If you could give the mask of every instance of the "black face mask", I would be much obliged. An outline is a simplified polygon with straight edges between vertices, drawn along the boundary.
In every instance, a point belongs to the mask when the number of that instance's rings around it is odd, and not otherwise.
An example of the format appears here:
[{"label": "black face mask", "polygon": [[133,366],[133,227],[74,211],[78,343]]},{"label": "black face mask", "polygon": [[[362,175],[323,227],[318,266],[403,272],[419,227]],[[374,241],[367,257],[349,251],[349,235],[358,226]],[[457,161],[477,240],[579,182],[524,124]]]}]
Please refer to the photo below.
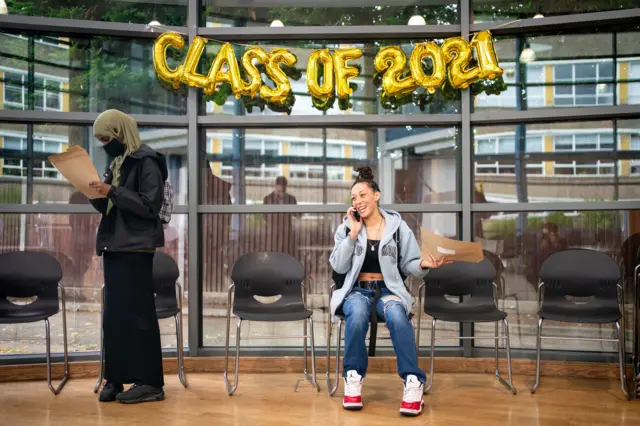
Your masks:
[{"label": "black face mask", "polygon": [[112,139],[111,141],[103,145],[103,147],[107,154],[112,157],[117,157],[125,153],[125,146],[121,142],[116,139]]}]

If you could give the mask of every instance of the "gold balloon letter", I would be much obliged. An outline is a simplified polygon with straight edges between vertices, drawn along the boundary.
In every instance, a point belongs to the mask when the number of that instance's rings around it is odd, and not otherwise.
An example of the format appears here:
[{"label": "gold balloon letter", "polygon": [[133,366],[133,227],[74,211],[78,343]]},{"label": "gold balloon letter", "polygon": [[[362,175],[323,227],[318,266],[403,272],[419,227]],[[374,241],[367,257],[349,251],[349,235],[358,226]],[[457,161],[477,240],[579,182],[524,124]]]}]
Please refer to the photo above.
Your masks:
[{"label": "gold balloon letter", "polygon": [[[410,56],[410,68],[412,77],[416,83],[426,89],[429,93],[433,93],[444,84],[446,76],[446,63],[441,49],[434,42],[418,43]],[[425,76],[421,61],[426,57],[431,58],[433,65],[433,70],[431,76]]]},{"label": "gold balloon letter", "polygon": [[[205,89],[205,93],[210,94],[214,92],[219,84],[225,82],[230,83],[235,97],[239,99],[244,89],[243,79],[242,80],[234,50],[231,44],[225,42],[220,49],[208,74],[209,80],[209,87]],[[227,67],[227,71],[221,71],[225,63]]]},{"label": "gold balloon letter", "polygon": [[185,60],[183,73],[181,77],[182,82],[192,87],[197,87],[205,89],[209,86],[209,77],[197,73],[196,70],[198,64],[201,56],[206,44],[206,39],[198,36],[195,36],[190,46]]},{"label": "gold balloon letter", "polygon": [[242,94],[254,98],[259,91],[262,84],[262,77],[260,72],[254,64],[252,60],[256,59],[257,63],[263,64],[267,64],[269,60],[269,56],[262,48],[253,46],[244,52],[242,59],[242,65],[245,72],[249,78],[249,82],[244,84]]},{"label": "gold balloon letter", "polygon": [[503,70],[499,65],[492,36],[490,32],[485,30],[475,34],[470,44],[474,48],[475,48],[480,70],[479,78],[484,79],[495,79],[503,74]]},{"label": "gold balloon letter", "polygon": [[175,32],[167,32],[159,36],[154,43],[153,56],[154,68],[158,76],[162,79],[172,84],[175,89],[179,88],[182,73],[183,71],[183,65],[179,65],[175,70],[171,70],[167,63],[166,52],[167,46],[172,46],[175,48],[180,49],[184,47],[185,42],[182,36]]},{"label": "gold balloon letter", "polygon": [[347,60],[355,60],[361,58],[363,51],[359,48],[351,48],[347,49],[336,49],[334,52],[335,79],[337,84],[337,94],[339,98],[346,98],[354,92],[349,86],[348,79],[358,76],[359,74],[358,68],[352,67],[347,65]]},{"label": "gold balloon letter", "polygon": [[382,87],[388,96],[397,97],[413,92],[418,86],[411,75],[402,79],[402,74],[406,68],[406,56],[400,47],[396,46],[389,46],[381,49],[376,56],[374,60],[374,66],[378,72],[382,72],[386,70],[382,78]]},{"label": "gold balloon letter", "polygon": [[288,96],[291,92],[291,86],[288,77],[280,67],[280,62],[291,67],[295,65],[297,61],[296,57],[284,48],[279,48],[273,50],[269,55],[269,60],[266,66],[267,76],[276,84],[276,88],[272,89],[263,84],[260,89],[260,96],[266,100],[275,103],[284,104]]},{"label": "gold balloon letter", "polygon": [[[306,78],[308,91],[313,96],[322,100],[326,100],[334,94],[334,80],[333,59],[328,50],[329,49],[315,50],[309,57],[306,72]],[[319,63],[323,64],[323,81],[322,85],[318,85],[318,65]]]},{"label": "gold balloon letter", "polygon": [[466,68],[470,61],[472,56],[471,50],[468,43],[461,37],[453,37],[445,40],[441,48],[446,60],[449,64],[449,79],[453,88],[466,88],[471,84],[478,80],[480,72],[478,67],[474,67],[468,70]]}]

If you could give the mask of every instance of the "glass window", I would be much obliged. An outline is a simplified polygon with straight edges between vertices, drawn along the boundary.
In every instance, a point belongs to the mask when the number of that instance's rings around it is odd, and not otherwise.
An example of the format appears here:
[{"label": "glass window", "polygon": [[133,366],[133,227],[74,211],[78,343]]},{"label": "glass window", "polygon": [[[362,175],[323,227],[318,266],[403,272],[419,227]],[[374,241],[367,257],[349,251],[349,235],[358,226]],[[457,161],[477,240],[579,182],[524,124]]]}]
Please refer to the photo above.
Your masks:
[{"label": "glass window", "polygon": [[[474,138],[477,147],[474,154],[475,186],[487,202],[503,203],[512,202],[588,201],[633,200],[640,199],[640,192],[637,188],[640,183],[634,175],[640,153],[622,151],[631,149],[631,143],[639,128],[636,119],[619,122],[617,131],[620,149],[613,152],[614,123],[610,121],[538,124],[508,126],[481,126],[474,128]],[[519,141],[523,141],[525,146],[523,150]]]},{"label": "glass window", "polygon": [[[96,232],[101,216],[97,214],[0,214],[0,253],[22,250],[46,252],[56,258],[62,267],[63,277],[61,283],[65,288],[66,313],[69,352],[99,351],[100,335],[100,289],[103,284],[102,258],[95,255]],[[7,340],[0,341],[0,353],[22,354],[45,353],[44,326],[42,321],[28,324],[0,325],[0,335]],[[165,246],[160,250],[170,255],[176,261],[180,274],[178,281],[182,287],[184,294],[188,294],[186,237],[187,231],[187,215],[174,214],[170,222],[165,228]],[[53,353],[62,353],[63,349],[61,313],[50,317],[52,334],[51,349]],[[163,348],[176,348],[175,325],[173,319],[159,320]],[[187,336],[188,321],[186,308],[182,315],[184,336]],[[187,337],[183,337],[184,346],[188,346]]]},{"label": "glass window", "polygon": [[162,25],[171,26],[186,26],[187,2],[179,0],[164,0],[160,2],[150,2],[122,0],[103,0],[99,2],[88,0],[68,0],[62,5],[34,0],[22,0],[18,1],[7,1],[8,13],[14,15],[33,16],[85,20],[147,24],[157,21]]},{"label": "glass window", "polygon": [[[495,49],[503,71],[504,86],[499,93],[490,90],[488,95],[483,84],[475,83],[474,88],[474,109],[479,110],[515,109],[520,110],[547,107],[584,107],[621,104],[640,104],[640,53],[636,41],[639,33],[622,28],[620,32],[612,33],[607,29],[577,34],[565,32],[554,34],[494,37]],[[614,58],[614,41],[617,50]]]},{"label": "glass window", "polygon": [[[156,75],[153,64],[153,39],[136,40],[112,37],[70,37],[59,35],[24,34],[0,32],[0,73],[3,83],[4,103],[0,108],[11,109],[32,109],[42,111],[63,111],[100,112],[112,107],[128,113],[170,115],[186,114],[186,91],[184,87],[174,89],[160,80]],[[169,64],[174,67],[172,50],[169,49]],[[34,39],[35,49],[28,49],[29,39]],[[33,64],[34,73],[31,77],[28,72],[29,64]],[[30,88],[33,93],[30,98]]]},{"label": "glass window", "polygon": [[[557,252],[569,249],[587,249],[596,250],[617,259],[623,259],[622,244],[632,235],[640,232],[638,225],[639,211],[549,211],[545,212],[486,212],[474,214],[475,241],[482,242],[485,249],[495,254],[504,267],[498,289],[499,306],[507,312],[511,330],[511,347],[527,349],[535,348],[537,327],[532,318],[537,318],[537,293],[540,269],[548,257]],[[545,321],[544,329],[548,335],[563,336],[569,338],[600,338],[602,331],[601,326],[596,324],[571,324]],[[543,350],[559,350],[609,352],[617,352],[616,342],[605,342],[570,340],[543,340]],[[494,326],[487,323],[475,325],[475,335],[488,336],[494,334]],[[474,341],[474,345],[480,347],[493,347],[493,341],[479,339]],[[629,334],[633,326],[628,326]]]},{"label": "glass window", "polygon": [[[33,125],[33,156],[29,157],[27,150],[28,131],[27,126],[2,123],[0,127],[0,147],[2,168],[0,172],[0,203],[3,203],[2,188],[14,195],[7,197],[7,203],[27,203],[27,185],[32,185],[33,203],[76,203],[81,196],[66,180],[48,160],[48,156],[66,151],[70,146],[80,146],[89,152],[99,173],[105,171],[108,164],[108,158],[100,142],[93,136],[91,126],[70,126],[51,124]],[[140,127],[140,135],[143,143],[165,154],[169,171],[169,179],[174,188],[174,204],[186,204],[187,190],[187,131],[183,129],[168,129]],[[27,180],[29,163],[33,166],[33,180]],[[86,199],[82,203],[89,203]]]},{"label": "glass window", "polygon": [[258,2],[248,7],[232,1],[202,0],[202,25],[209,27],[250,26],[339,26],[362,25],[406,25],[415,14],[424,18],[420,23],[445,25],[459,23],[458,2],[453,0],[441,0],[434,2],[427,0],[419,0],[388,5],[378,5],[374,2],[346,2],[341,3],[297,1],[277,2]]},{"label": "glass window", "polygon": [[[230,273],[234,263],[242,254],[255,251],[278,251],[288,253],[297,258],[304,265],[308,286],[307,301],[312,308],[318,323],[327,316],[329,286],[331,282],[331,271],[328,260],[334,245],[334,234],[345,213],[305,213],[302,209],[300,213],[284,214],[206,214],[202,216],[202,269],[203,309],[208,313],[203,319],[203,345],[210,347],[224,347],[226,320],[226,294],[231,283]],[[298,334],[301,326],[297,323],[265,323],[248,321],[242,325],[242,335],[275,336],[284,337],[266,341],[259,339],[247,340],[242,344],[253,347],[299,347],[298,341],[284,336]],[[450,238],[459,238],[458,215],[454,213],[402,213],[401,215],[420,243],[420,228],[430,229]],[[443,336],[435,341],[440,346],[459,346],[459,325],[454,323],[438,325],[438,336]],[[429,346],[430,321],[423,313],[421,346]],[[377,347],[391,348],[391,340],[379,338],[389,336],[385,327],[379,327]],[[317,332],[322,328],[316,325],[315,344],[319,347],[326,346],[326,333]],[[411,277],[406,281],[412,293],[416,296],[421,281]],[[418,314],[423,310],[415,303],[413,313]]]},{"label": "glass window", "polygon": [[509,21],[515,19],[530,19],[540,15],[547,17],[604,11],[627,9],[632,9],[638,7],[637,1],[633,0],[587,1],[574,2],[558,1],[544,1],[540,0],[532,2],[525,2],[517,0],[471,0],[474,23]]},{"label": "glass window", "polygon": [[[401,46],[407,58],[407,71],[409,66],[408,61],[415,45],[415,40],[382,40],[363,43],[324,41],[313,42],[305,41],[294,42],[290,41],[279,41],[276,46],[285,48],[295,55],[297,59],[295,66],[298,72],[290,72],[288,78],[294,98],[286,105],[270,105],[258,96],[253,100],[246,96],[236,100],[227,82],[228,91],[220,90],[210,95],[203,94],[199,113],[209,115],[278,115],[284,113],[295,115],[362,115],[460,113],[460,89],[454,89],[448,84],[431,96],[426,95],[423,88],[419,88],[414,91],[415,97],[403,98],[402,103],[382,102],[378,79],[374,80],[374,57],[382,46]],[[349,80],[354,90],[347,105],[341,105],[337,99],[324,111],[315,106],[312,97],[307,90],[306,69],[310,54],[317,49],[329,49],[330,53],[337,49],[345,49],[353,47],[361,48],[364,56],[356,60],[349,61],[348,65],[360,68],[359,76]],[[221,46],[219,42],[209,41],[201,58],[201,63],[212,64]],[[235,53],[240,65],[242,56],[247,49],[248,45],[234,45]],[[267,74],[261,73],[263,84],[274,87]],[[275,49],[274,45],[254,44],[269,52]],[[210,65],[200,73],[205,74],[209,73]]]},{"label": "glass window", "polygon": [[[208,159],[202,170],[203,182],[202,203],[207,204],[336,204],[349,203],[349,192],[355,176],[354,168],[367,164],[376,170],[376,179],[381,186],[385,203],[454,203],[458,201],[457,176],[459,157],[457,128],[388,128],[381,132],[377,130],[343,129],[322,129],[269,129],[207,130],[203,155]],[[286,196],[280,196],[276,189],[278,177],[287,178]],[[269,144],[271,149],[262,149],[262,144]],[[385,141],[380,141],[380,135],[384,135]],[[323,157],[326,145],[327,159]]]}]

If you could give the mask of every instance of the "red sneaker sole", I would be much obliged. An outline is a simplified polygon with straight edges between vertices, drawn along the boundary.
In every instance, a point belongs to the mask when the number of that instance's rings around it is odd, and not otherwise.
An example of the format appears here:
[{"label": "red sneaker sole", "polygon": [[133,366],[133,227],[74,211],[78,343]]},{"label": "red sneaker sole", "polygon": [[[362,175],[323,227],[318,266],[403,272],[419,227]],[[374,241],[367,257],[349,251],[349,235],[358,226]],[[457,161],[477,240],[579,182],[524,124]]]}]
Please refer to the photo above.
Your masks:
[{"label": "red sneaker sole", "polygon": [[401,415],[409,417],[414,417],[418,416],[422,413],[424,405],[424,401],[422,401],[421,405],[419,410],[412,409],[406,408],[400,408],[400,411]]}]

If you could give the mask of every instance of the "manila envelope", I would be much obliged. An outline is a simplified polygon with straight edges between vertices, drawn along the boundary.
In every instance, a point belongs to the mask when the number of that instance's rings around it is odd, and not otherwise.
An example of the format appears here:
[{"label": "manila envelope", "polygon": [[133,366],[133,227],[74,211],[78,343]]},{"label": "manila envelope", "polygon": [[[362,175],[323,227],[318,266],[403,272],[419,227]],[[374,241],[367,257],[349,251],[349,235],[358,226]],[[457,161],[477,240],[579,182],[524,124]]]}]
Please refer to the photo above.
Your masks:
[{"label": "manila envelope", "polygon": [[437,260],[446,255],[446,260],[480,263],[484,258],[483,250],[481,243],[473,242],[464,242],[445,238],[423,228],[421,228],[422,246],[422,257],[425,258],[430,252]]},{"label": "manila envelope", "polygon": [[65,152],[47,157],[55,168],[78,190],[90,199],[103,198],[105,197],[99,194],[95,189],[89,187],[89,183],[93,181],[102,181],[87,151],[81,147],[77,146],[73,146]]}]

